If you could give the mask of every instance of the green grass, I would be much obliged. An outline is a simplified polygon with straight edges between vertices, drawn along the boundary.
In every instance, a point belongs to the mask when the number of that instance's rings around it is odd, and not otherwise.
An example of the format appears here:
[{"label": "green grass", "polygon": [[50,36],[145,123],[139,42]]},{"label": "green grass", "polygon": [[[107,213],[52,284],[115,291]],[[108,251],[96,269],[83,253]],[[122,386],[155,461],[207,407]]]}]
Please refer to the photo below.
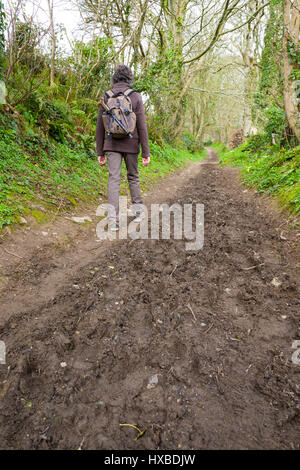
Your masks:
[{"label": "green grass", "polygon": [[227,149],[224,144],[216,143],[213,146],[219,153],[221,165],[236,166],[241,167],[241,178],[245,184],[259,192],[274,196],[277,198],[281,206],[287,209],[294,215],[300,214],[300,145],[294,148],[289,150],[275,146],[268,146],[264,148],[256,148],[255,139],[251,138],[247,142],[232,150]]},{"label": "green grass", "polygon": [[[38,134],[33,131],[20,131],[12,126],[9,128],[0,126],[0,230],[6,226],[13,226],[19,223],[22,217],[32,216],[39,224],[51,219],[58,211],[65,212],[76,207],[79,202],[96,202],[101,195],[105,197],[108,175],[107,167],[100,167],[96,157],[92,157],[87,151],[81,148],[51,141],[42,134]],[[144,191],[160,178],[184,165],[188,160],[198,160],[205,157],[205,152],[198,154],[193,154],[183,149],[175,149],[167,145],[163,148],[150,142],[151,156],[151,162],[149,167],[145,168],[140,164],[140,172],[141,186]],[[121,192],[127,194],[126,171],[123,167],[121,187]]]},{"label": "green grass", "polygon": [[142,167],[140,158],[140,167],[139,169],[141,185],[143,190],[148,189],[149,185],[154,182],[172,172],[186,165],[187,161],[198,161],[206,157],[206,150],[199,153],[192,153],[184,148],[175,148],[167,144],[163,147],[151,142],[150,143],[151,162],[149,167],[147,168]]}]

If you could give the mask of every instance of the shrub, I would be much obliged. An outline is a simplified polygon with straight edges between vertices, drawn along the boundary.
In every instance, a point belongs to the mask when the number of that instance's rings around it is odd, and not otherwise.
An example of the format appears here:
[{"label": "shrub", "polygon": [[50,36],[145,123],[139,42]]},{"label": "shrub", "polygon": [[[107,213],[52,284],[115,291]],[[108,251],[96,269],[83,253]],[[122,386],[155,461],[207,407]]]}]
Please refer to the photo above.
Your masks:
[{"label": "shrub", "polygon": [[185,146],[190,152],[195,153],[200,152],[202,148],[199,142],[200,141],[197,141],[195,136],[191,134],[187,133],[184,133],[181,137],[181,141],[183,142]]},{"label": "shrub", "polygon": [[247,140],[245,146],[244,145],[244,150],[253,153],[260,151],[266,147],[267,143],[265,134],[258,134],[256,135],[250,136]]}]

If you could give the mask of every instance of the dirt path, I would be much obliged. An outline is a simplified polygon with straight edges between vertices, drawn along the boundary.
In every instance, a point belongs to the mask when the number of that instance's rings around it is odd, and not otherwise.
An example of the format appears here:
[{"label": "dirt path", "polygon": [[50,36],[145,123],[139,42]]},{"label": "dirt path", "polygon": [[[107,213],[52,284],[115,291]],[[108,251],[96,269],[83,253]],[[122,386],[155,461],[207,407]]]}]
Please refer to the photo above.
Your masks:
[{"label": "dirt path", "polygon": [[[240,185],[236,169],[218,167],[215,153],[210,149],[208,161],[195,163],[177,175],[166,179],[146,198],[148,202],[199,202],[205,204],[205,241],[203,251],[186,252],[184,240],[137,240],[96,243],[94,234],[96,218],[87,230],[59,219],[48,229],[68,237],[69,242],[64,244],[36,235],[38,242],[19,233],[1,245],[3,266],[0,313],[0,339],[6,342],[7,365],[0,365],[0,448],[34,449],[91,449],[300,449],[300,366],[291,362],[293,341],[300,339],[299,252],[297,248],[297,232],[290,230],[264,200]],[[136,441],[134,428],[119,426],[124,423],[136,425],[146,433]],[[22,257],[7,256],[12,251]]]}]

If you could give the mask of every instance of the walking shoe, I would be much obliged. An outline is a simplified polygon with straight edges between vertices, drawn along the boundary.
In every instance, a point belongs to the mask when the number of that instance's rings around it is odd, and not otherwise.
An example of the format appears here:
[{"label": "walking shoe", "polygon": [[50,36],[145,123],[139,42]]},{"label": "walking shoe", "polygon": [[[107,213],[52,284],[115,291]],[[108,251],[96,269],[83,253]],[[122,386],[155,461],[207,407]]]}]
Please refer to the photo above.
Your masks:
[{"label": "walking shoe", "polygon": [[145,213],[143,212],[141,212],[139,216],[138,214],[138,216],[134,218],[133,222],[136,223],[141,223],[142,221],[145,217]]},{"label": "walking shoe", "polygon": [[130,217],[134,217],[136,216],[136,212],[138,212],[134,210],[132,206],[127,210],[127,215]]},{"label": "walking shoe", "polygon": [[142,208],[138,209],[140,208],[132,206],[127,210],[127,213],[128,217],[134,217],[136,218],[132,221],[138,223],[142,221],[145,217],[145,214]]},{"label": "walking shoe", "polygon": [[119,229],[119,224],[115,221],[109,221],[108,224],[108,230],[113,231],[118,231]]}]

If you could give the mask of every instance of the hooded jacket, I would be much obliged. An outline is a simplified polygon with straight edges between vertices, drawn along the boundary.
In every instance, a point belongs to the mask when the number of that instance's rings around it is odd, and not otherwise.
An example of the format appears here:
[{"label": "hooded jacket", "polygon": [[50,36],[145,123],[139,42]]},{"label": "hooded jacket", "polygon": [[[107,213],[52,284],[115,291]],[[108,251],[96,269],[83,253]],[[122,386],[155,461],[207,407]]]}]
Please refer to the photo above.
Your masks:
[{"label": "hooded jacket", "polygon": [[[148,134],[144,108],[144,107],[141,95],[137,92],[135,92],[130,95],[133,110],[136,115],[136,127],[133,133],[133,138],[127,137],[120,139],[108,139],[106,136],[102,115],[104,109],[100,104],[99,107],[96,129],[96,137],[97,155],[102,157],[106,151],[113,151],[123,153],[139,154],[141,145],[142,151],[142,158],[150,156]],[[128,83],[122,82],[118,82],[112,87],[112,91],[116,94],[125,91],[129,88],[133,88]]]}]

